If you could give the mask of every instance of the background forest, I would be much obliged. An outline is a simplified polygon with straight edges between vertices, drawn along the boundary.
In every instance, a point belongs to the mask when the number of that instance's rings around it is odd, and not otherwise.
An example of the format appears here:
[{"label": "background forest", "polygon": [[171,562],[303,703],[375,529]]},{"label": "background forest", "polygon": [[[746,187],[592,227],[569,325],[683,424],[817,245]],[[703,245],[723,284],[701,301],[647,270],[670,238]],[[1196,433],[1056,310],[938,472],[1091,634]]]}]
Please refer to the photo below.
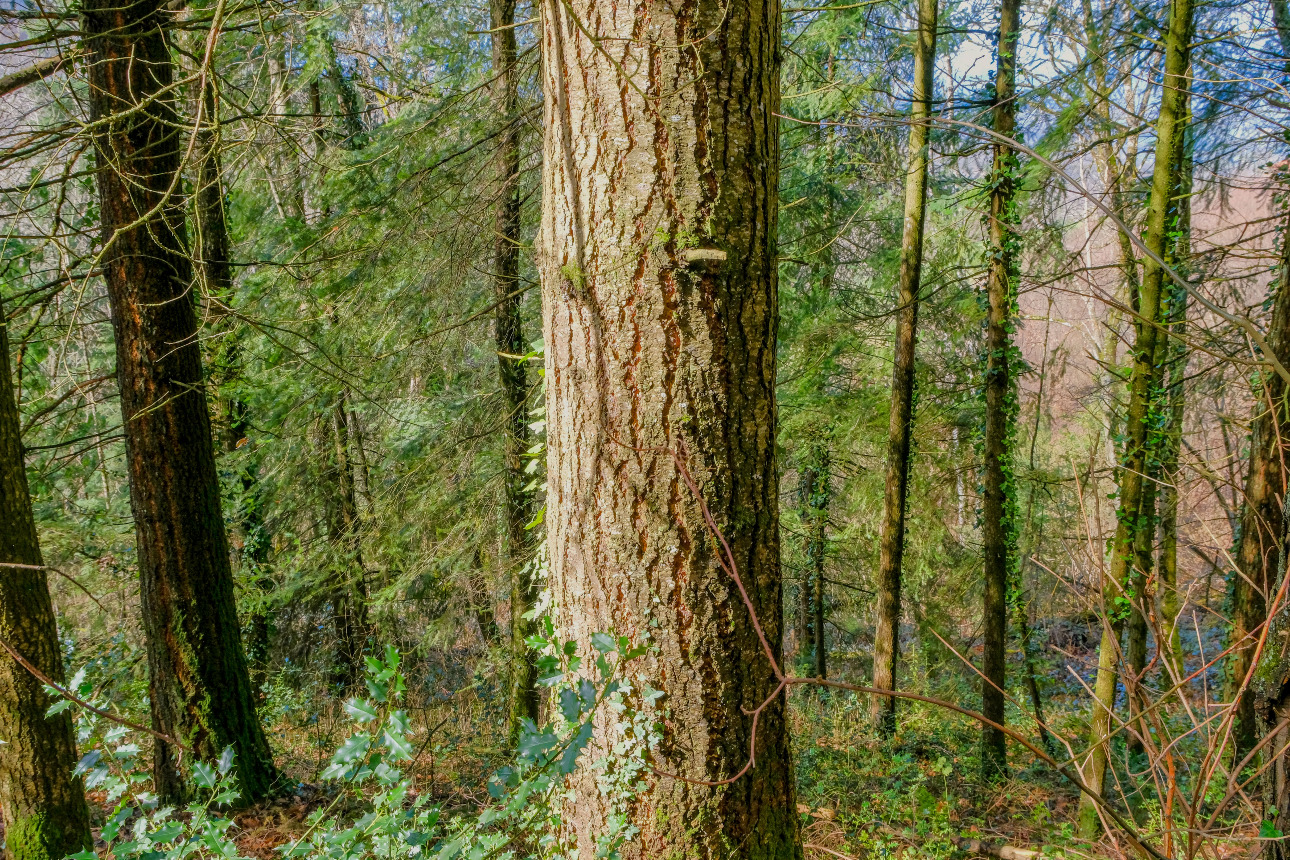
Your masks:
[{"label": "background forest", "polygon": [[[1289,857],[1290,764],[1284,437],[1290,342],[1286,156],[1290,153],[1290,9],[1285,0],[823,0],[613,3],[608,0],[3,0],[0,16],[0,628],[0,813],[12,858],[337,857],[947,857]],[[612,467],[586,446],[584,407],[576,299],[620,277],[609,263],[559,264],[555,250],[586,230],[590,244],[682,260],[696,283],[765,285],[760,306],[732,287],[710,306],[713,366],[769,368],[768,396],[757,401],[757,374],[694,376],[674,405],[644,328],[632,404],[662,395],[665,436],[611,436]],[[666,266],[657,319],[681,352],[709,349]],[[631,590],[664,569],[708,571],[695,600]],[[693,634],[707,689],[686,701],[668,649]],[[663,226],[624,215],[649,188],[671,187],[677,213]],[[600,145],[628,153],[576,190],[582,156]],[[592,585],[579,585],[569,546],[594,547]],[[615,549],[609,523],[629,525],[637,556]],[[581,519],[569,500],[591,485],[595,512]],[[706,748],[677,741],[684,724],[704,725]],[[704,409],[737,416],[717,442]],[[728,119],[746,103],[754,134]]]}]

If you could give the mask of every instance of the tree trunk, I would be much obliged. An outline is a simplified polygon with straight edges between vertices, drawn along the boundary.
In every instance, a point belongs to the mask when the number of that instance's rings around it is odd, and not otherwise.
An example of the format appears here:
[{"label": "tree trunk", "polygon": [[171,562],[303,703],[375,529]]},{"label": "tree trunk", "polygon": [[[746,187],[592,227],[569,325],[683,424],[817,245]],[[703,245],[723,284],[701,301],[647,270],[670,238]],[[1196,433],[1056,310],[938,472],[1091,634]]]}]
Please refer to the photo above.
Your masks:
[{"label": "tree trunk", "polygon": [[807,451],[808,466],[802,471],[803,493],[806,511],[805,524],[807,528],[807,572],[806,576],[810,638],[811,670],[814,677],[827,678],[826,615],[825,593],[828,510],[830,499],[830,459],[828,447],[819,441],[810,444]]},{"label": "tree trunk", "polygon": [[[1156,645],[1168,667],[1163,674],[1169,686],[1185,677],[1184,655],[1178,623],[1180,608],[1177,574],[1177,530],[1180,471],[1179,462],[1185,410],[1185,384],[1189,352],[1183,339],[1187,323],[1188,293],[1173,281],[1168,284],[1163,312],[1167,325],[1162,372],[1169,375],[1162,393],[1162,408],[1166,423],[1160,446],[1159,528],[1158,571],[1159,580],[1160,630],[1168,639]],[[1178,190],[1175,196],[1174,236],[1167,259],[1181,274],[1189,275],[1191,250],[1191,202],[1194,168],[1190,137],[1190,104],[1188,100],[1188,117],[1180,129]]]},{"label": "tree trunk", "polygon": [[[994,145],[988,228],[989,236],[988,305],[984,391],[985,409],[982,532],[984,559],[984,645],[982,691],[982,714],[1001,726],[1005,723],[1007,642],[1009,592],[1018,590],[1016,492],[1015,470],[1013,462],[1018,404],[1013,369],[1017,351],[1011,336],[1015,326],[1019,239],[1017,233],[1019,218],[1016,204],[1018,159],[1014,148],[998,140]],[[1016,51],[1020,30],[1020,0],[1001,0],[993,114],[993,131],[1008,138],[1016,134]],[[1006,776],[1006,736],[1000,729],[982,724],[982,773],[986,782]]]},{"label": "tree trunk", "polygon": [[[1266,368],[1260,372],[1261,390],[1252,424],[1249,462],[1240,522],[1240,537],[1237,546],[1229,643],[1233,649],[1228,668],[1230,695],[1237,698],[1237,719],[1233,737],[1238,750],[1248,750],[1256,740],[1257,730],[1252,697],[1242,688],[1250,670],[1261,628],[1267,619],[1267,596],[1275,589],[1287,478],[1282,467],[1282,448],[1290,418],[1286,405],[1286,385],[1278,374]],[[1290,218],[1286,221],[1282,236],[1282,253],[1267,340],[1279,361],[1290,361]]]},{"label": "tree trunk", "polygon": [[[39,681],[7,654],[0,653],[0,737],[6,742],[0,746],[0,821],[4,822],[5,854],[11,860],[56,860],[93,846],[88,810],[81,781],[70,776],[77,759],[71,714],[66,712],[45,718],[52,701]],[[20,434],[20,422],[13,391],[5,315],[0,305],[0,638],[39,670],[61,684],[63,673],[57,630],[30,499]]]},{"label": "tree trunk", "polygon": [[[1249,463],[1240,522],[1240,537],[1236,549],[1236,571],[1233,577],[1230,645],[1234,651],[1229,659],[1227,697],[1236,699],[1237,714],[1233,738],[1239,756],[1256,742],[1257,729],[1253,698],[1243,686],[1251,668],[1260,629],[1267,619],[1267,598],[1278,584],[1275,574],[1280,553],[1287,479],[1283,469],[1283,444],[1290,416],[1286,406],[1286,385],[1277,373],[1265,368],[1260,374],[1262,385],[1251,430]],[[1282,248],[1278,279],[1274,288],[1273,309],[1266,342],[1281,362],[1290,361],[1290,215],[1281,236]],[[1290,56],[1290,9],[1284,0],[1272,0],[1273,17],[1281,45]]]},{"label": "tree trunk", "polygon": [[[621,848],[625,857],[801,858],[783,698],[775,696],[756,720],[756,766],[726,787],[699,784],[736,776],[749,760],[753,716],[779,686],[767,654],[779,662],[782,616],[776,449],[777,216],[780,25],[777,0],[700,0],[683,11],[666,3],[546,0],[542,6],[545,109],[544,206],[540,241],[545,330],[548,431],[548,542],[558,630],[587,652],[592,633],[611,630],[653,649],[629,668],[635,690],[647,683],[662,691],[661,740],[650,756],[655,768],[682,778],[654,774],[625,815],[641,834]],[[584,765],[575,776],[565,826],[579,856],[591,857],[614,812],[597,783],[598,772]],[[691,473],[726,540],[757,617],[751,617],[730,574],[719,567],[722,551],[672,454]],[[615,713],[601,713],[586,761],[609,755],[622,736]]]},{"label": "tree trunk", "polygon": [[[230,455],[246,443],[250,430],[250,412],[241,398],[220,389],[233,388],[241,375],[241,352],[230,314],[234,287],[231,252],[224,199],[218,102],[211,81],[199,96],[202,115],[196,141],[197,179],[194,195],[194,222],[193,264],[202,299],[206,300],[212,325],[221,333],[212,358],[211,385],[223,417],[223,450]],[[236,535],[234,556],[248,572],[260,591],[268,590],[262,576],[268,564],[270,545],[260,505],[259,482],[254,468],[248,465],[239,474],[241,493],[233,519]],[[247,615],[246,651],[253,690],[259,695],[267,674],[267,663],[272,624],[268,610],[257,602]]]},{"label": "tree trunk", "polygon": [[[903,232],[900,263],[892,390],[878,580],[877,614],[874,653],[873,687],[895,691],[901,612],[902,564],[915,387],[915,350],[922,262],[925,210],[930,157],[930,122],[938,12],[937,0],[919,0],[914,62],[912,104],[905,191]],[[876,695],[871,704],[871,717],[881,733],[890,734],[895,730],[896,698]]]},{"label": "tree trunk", "polygon": [[346,393],[343,389],[332,412],[330,437],[333,445],[329,483],[335,490],[331,505],[329,533],[336,555],[337,575],[333,584],[333,621],[336,643],[336,654],[331,681],[346,691],[359,685],[364,675],[364,658],[369,632],[367,611],[368,593],[356,497]]},{"label": "tree trunk", "polygon": [[[1125,442],[1119,473],[1119,508],[1104,591],[1104,621],[1089,740],[1090,753],[1083,763],[1083,780],[1094,793],[1103,792],[1113,721],[1114,701],[1118,678],[1120,626],[1119,599],[1128,591],[1135,560],[1135,539],[1144,513],[1140,508],[1143,497],[1143,477],[1148,467],[1148,419],[1154,391],[1158,388],[1157,353],[1157,324],[1160,319],[1160,300],[1165,274],[1157,259],[1168,252],[1171,201],[1177,188],[1179,127],[1186,119],[1186,94],[1191,86],[1187,76],[1192,22],[1192,0],[1172,0],[1164,49],[1164,77],[1159,117],[1156,126],[1157,150],[1146,222],[1145,245],[1154,256],[1146,257],[1138,304],[1140,321],[1136,329],[1130,385],[1130,398],[1125,420]],[[1087,795],[1080,796],[1080,833],[1086,838],[1095,838],[1099,825],[1098,807]]]},{"label": "tree trunk", "polygon": [[[88,51],[89,89],[103,232],[102,266],[110,300],[141,581],[141,599],[150,670],[149,698],[154,728],[191,746],[202,759],[215,759],[230,744],[235,749],[239,781],[245,800],[267,794],[277,775],[257,716],[235,607],[231,566],[224,526],[191,288],[193,280],[180,195],[181,126],[174,108],[167,14],[158,0],[89,0],[84,7],[82,30]],[[154,747],[154,785],[161,797],[174,801],[185,793],[173,750],[159,740]]]},{"label": "tree trunk", "polygon": [[527,366],[519,357],[529,352],[522,333],[520,263],[521,222],[518,73],[515,22],[515,0],[489,0],[493,78],[492,106],[501,126],[495,155],[497,194],[494,224],[494,299],[496,303],[494,323],[500,383],[506,412],[503,447],[507,534],[507,549],[509,554],[512,673],[508,732],[512,745],[518,742],[524,719],[537,721],[539,701],[535,655],[525,642],[535,632],[534,623],[524,617],[536,605],[537,585],[532,565],[533,533],[528,527],[533,518],[532,494],[528,490],[523,458],[529,447]]}]

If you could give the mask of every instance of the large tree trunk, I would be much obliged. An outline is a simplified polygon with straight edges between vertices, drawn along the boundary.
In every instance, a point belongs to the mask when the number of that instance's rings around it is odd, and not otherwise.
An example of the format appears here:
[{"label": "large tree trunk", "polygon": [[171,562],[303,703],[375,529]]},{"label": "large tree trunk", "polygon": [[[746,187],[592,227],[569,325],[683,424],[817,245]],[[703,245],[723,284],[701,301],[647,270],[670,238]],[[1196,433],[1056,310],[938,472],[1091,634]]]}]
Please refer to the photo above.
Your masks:
[{"label": "large tree trunk", "polygon": [[[915,386],[915,350],[920,291],[926,197],[930,158],[930,122],[939,0],[919,0],[914,62],[912,103],[905,191],[903,229],[896,314],[896,333],[878,582],[877,613],[874,652],[873,687],[895,691],[898,658],[901,609],[902,566]],[[872,718],[882,733],[890,734],[895,728],[896,698],[875,695],[871,707]]]},{"label": "large tree trunk", "polygon": [[[1019,238],[1016,231],[1019,221],[1015,200],[1019,164],[1015,149],[998,140],[994,145],[990,200],[987,293],[988,306],[984,384],[985,415],[982,532],[984,559],[984,644],[982,694],[982,714],[1001,726],[1005,723],[1006,657],[1009,586],[1018,587],[1017,555],[1016,486],[1013,463],[1018,405],[1013,369],[1015,348],[1011,338],[1016,318],[1016,288]],[[1020,30],[1020,0],[1001,0],[992,124],[996,133],[1010,138],[1016,133],[1016,51]],[[997,779],[1006,773],[1006,736],[1000,729],[982,724],[982,769],[985,780]]]},{"label": "large tree trunk", "polygon": [[[1157,344],[1160,301],[1165,273],[1158,260],[1168,252],[1171,204],[1177,188],[1179,127],[1186,119],[1186,96],[1191,84],[1187,77],[1192,21],[1192,0],[1172,0],[1164,49],[1164,78],[1159,117],[1156,126],[1156,157],[1146,222],[1145,245],[1150,254],[1145,261],[1138,305],[1140,319],[1136,328],[1129,403],[1125,420],[1125,441],[1119,473],[1119,508],[1104,591],[1104,621],[1089,738],[1090,753],[1082,764],[1084,781],[1094,794],[1103,792],[1113,721],[1113,708],[1118,681],[1120,628],[1119,599],[1130,589],[1137,548],[1135,542],[1143,516],[1153,517],[1154,509],[1142,510],[1144,475],[1148,467],[1148,422],[1151,402],[1159,385]],[[1080,796],[1080,832],[1086,838],[1096,837],[1099,825],[1098,806],[1088,795]]]},{"label": "large tree trunk", "polygon": [[[783,699],[776,696],[756,721],[756,766],[724,788],[698,783],[734,777],[749,759],[753,719],[746,711],[761,706],[778,686],[770,660],[780,658],[782,609],[776,454],[777,209],[780,24],[777,0],[702,0],[684,9],[655,2],[546,1],[542,7],[545,114],[544,207],[540,241],[545,331],[548,428],[548,530],[550,574],[560,634],[588,650],[592,633],[611,630],[653,647],[629,672],[663,692],[660,743],[650,756],[656,772],[626,814],[641,835],[622,849],[627,857],[793,858],[801,856]],[[591,857],[612,811],[591,767],[576,774],[566,822],[579,856]],[[731,576],[719,567],[720,548],[672,453],[686,464],[724,535],[757,616],[751,617]],[[599,715],[588,761],[608,754],[621,736],[616,713]],[[756,620],[771,653],[762,650]]]},{"label": "large tree trunk", "polygon": [[[88,809],[80,780],[71,777],[76,758],[74,731],[69,712],[45,718],[52,699],[44,692],[42,683],[7,653],[0,653],[0,737],[6,742],[0,746],[0,819],[4,826],[6,856],[12,860],[56,860],[92,846]],[[35,668],[61,684],[63,673],[57,630],[31,504],[20,435],[20,422],[13,391],[5,315],[0,305],[0,637]]]},{"label": "large tree trunk", "polygon": [[509,554],[512,674],[508,731],[512,744],[517,743],[524,719],[537,720],[539,703],[535,657],[525,641],[535,632],[533,622],[523,617],[534,607],[538,588],[532,567],[533,533],[528,527],[533,518],[532,495],[528,490],[523,457],[529,446],[527,405],[528,387],[525,362],[519,358],[528,352],[522,333],[521,286],[519,271],[521,202],[519,180],[520,169],[518,75],[515,24],[515,0],[489,0],[493,75],[492,104],[501,128],[495,155],[497,190],[494,225],[494,299],[496,303],[494,323],[500,383],[506,411],[503,446],[507,534],[507,550]]},{"label": "large tree trunk", "polygon": [[[181,126],[174,108],[167,14],[158,0],[88,0],[83,17],[103,233],[102,265],[111,307],[141,581],[141,598],[150,669],[149,697],[154,728],[191,746],[200,758],[216,758],[226,746],[234,746],[242,795],[249,800],[267,794],[276,776],[268,745],[257,718],[236,611],[197,330],[180,186]],[[185,793],[173,750],[159,740],[154,747],[155,790],[169,800]]]}]

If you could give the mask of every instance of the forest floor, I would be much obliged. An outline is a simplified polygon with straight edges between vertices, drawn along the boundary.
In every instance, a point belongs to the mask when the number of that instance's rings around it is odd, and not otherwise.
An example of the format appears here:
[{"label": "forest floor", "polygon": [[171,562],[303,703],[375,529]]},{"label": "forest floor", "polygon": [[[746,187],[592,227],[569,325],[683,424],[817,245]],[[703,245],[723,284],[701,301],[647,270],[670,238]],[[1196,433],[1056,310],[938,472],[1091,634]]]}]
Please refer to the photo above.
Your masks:
[{"label": "forest floor", "polygon": [[[944,710],[918,703],[902,704],[896,736],[882,741],[870,730],[868,701],[847,693],[804,688],[793,693],[788,706],[797,780],[797,802],[808,859],[835,857],[932,860],[973,855],[968,839],[1044,853],[1044,857],[1121,857],[1113,845],[1082,845],[1074,836],[1079,795],[1072,786],[1016,743],[1009,747],[1010,778],[987,786],[979,781],[979,727],[966,719],[947,719]],[[285,781],[283,794],[236,813],[234,836],[241,855],[256,860],[276,860],[282,848],[308,832],[311,814],[323,809],[357,818],[364,812],[319,777],[332,755],[353,729],[337,696],[321,684],[289,684],[285,678],[270,684],[261,710]],[[504,745],[504,697],[486,675],[435,671],[410,686],[406,702],[413,726],[414,758],[407,770],[415,792],[452,811],[470,813],[488,804],[487,780],[508,761]],[[1086,697],[1075,673],[1063,683],[1052,670],[1044,680],[1046,718],[1053,730],[1069,740],[1085,736]],[[942,663],[933,685],[925,675],[910,681],[955,702],[970,703],[979,695],[967,673],[948,672]],[[1128,804],[1144,835],[1153,837],[1159,812],[1145,793]],[[846,680],[863,681],[864,669],[857,655],[839,654],[833,671]],[[1013,703],[1006,718],[1017,730],[1038,740],[1030,715]],[[1116,762],[1122,786],[1138,767],[1120,749]],[[1217,845],[1212,853],[1219,858],[1248,855],[1250,842],[1234,842],[1230,852]],[[89,793],[102,821],[110,809],[102,792]]]}]

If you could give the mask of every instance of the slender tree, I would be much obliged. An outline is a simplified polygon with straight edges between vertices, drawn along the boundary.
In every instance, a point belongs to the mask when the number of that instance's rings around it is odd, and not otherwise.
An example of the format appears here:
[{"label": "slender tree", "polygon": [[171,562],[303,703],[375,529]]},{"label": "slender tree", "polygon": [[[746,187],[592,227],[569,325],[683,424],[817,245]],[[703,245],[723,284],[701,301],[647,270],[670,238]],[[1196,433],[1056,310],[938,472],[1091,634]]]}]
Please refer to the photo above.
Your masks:
[{"label": "slender tree", "polygon": [[825,632],[826,616],[826,563],[828,514],[831,490],[829,449],[824,441],[812,441],[807,450],[808,466],[802,471],[802,490],[805,507],[805,523],[807,530],[807,566],[804,596],[809,623],[810,638],[806,645],[810,648],[812,673],[816,677],[827,678],[827,652]]},{"label": "slender tree", "polygon": [[[10,860],[57,860],[92,846],[88,808],[80,778],[71,777],[77,755],[70,712],[45,716],[53,701],[37,678],[8,653],[0,656],[0,781],[0,820],[4,821],[5,853]],[[28,489],[18,413],[13,389],[5,315],[0,305],[0,636],[5,644],[50,679],[62,683],[63,671],[56,625]]]},{"label": "slender tree", "polygon": [[[903,228],[896,313],[896,333],[878,578],[877,617],[874,651],[873,687],[895,691],[901,609],[902,565],[915,390],[915,352],[920,296],[925,212],[930,158],[930,123],[938,12],[937,0],[918,0],[911,115],[905,188]],[[896,698],[876,695],[872,701],[872,718],[882,732],[891,733],[895,729]]]},{"label": "slender tree", "polygon": [[367,572],[363,556],[355,480],[347,389],[342,387],[331,413],[326,434],[333,446],[327,463],[328,485],[332,490],[327,500],[328,533],[337,556],[332,591],[333,624],[337,650],[332,676],[333,683],[345,690],[359,685],[363,677],[365,652],[369,633]]},{"label": "slender tree", "polygon": [[[1233,650],[1228,667],[1228,697],[1235,700],[1237,711],[1233,737],[1237,750],[1249,750],[1256,741],[1257,723],[1253,698],[1247,687],[1260,630],[1267,620],[1267,599],[1279,581],[1276,573],[1283,553],[1284,507],[1287,482],[1284,466],[1284,453],[1290,417],[1286,407],[1286,384],[1277,373],[1265,368],[1260,374],[1261,387],[1250,432],[1250,452],[1241,512],[1239,538],[1235,552],[1236,570],[1232,584],[1232,605],[1229,643]],[[1282,229],[1282,249],[1278,277],[1272,291],[1272,315],[1267,333],[1268,346],[1283,364],[1290,359],[1290,215]],[[1286,57],[1290,59],[1290,5],[1284,0],[1271,0],[1277,36]]]},{"label": "slender tree", "polygon": [[[180,193],[181,127],[174,104],[168,10],[155,0],[122,3],[90,0],[83,7],[82,30],[89,66],[89,90],[104,244],[101,263],[110,303],[140,572],[142,613],[148,648],[150,706],[154,728],[191,746],[201,758],[214,759],[227,746],[234,747],[242,795],[250,800],[268,793],[277,775],[257,716],[235,607],[231,566],[223,519],[192,291],[193,278]],[[161,797],[174,800],[185,792],[174,750],[159,740],[154,747],[154,784]]]},{"label": "slender tree", "polygon": [[[780,10],[776,0],[701,0],[689,6],[600,0],[545,1],[542,6],[545,113],[544,203],[539,258],[543,288],[548,430],[548,547],[559,632],[589,652],[591,634],[609,629],[652,648],[633,684],[662,691],[661,737],[651,756],[656,770],[625,814],[640,835],[621,849],[625,857],[798,858],[801,854],[783,702],[776,694],[782,618],[776,446],[777,213]],[[578,855],[591,858],[615,811],[590,767],[575,774],[565,827]],[[598,718],[587,758],[608,757],[625,737],[615,715]],[[721,569],[727,544],[734,571]],[[721,538],[705,522],[704,501]]]},{"label": "slender tree", "polygon": [[[1104,619],[1089,738],[1089,753],[1082,763],[1084,781],[1094,793],[1102,793],[1112,732],[1115,695],[1118,683],[1122,621],[1120,599],[1131,594],[1141,516],[1154,517],[1154,508],[1144,511],[1141,507],[1149,453],[1148,427],[1154,392],[1159,386],[1157,345],[1162,291],[1166,274],[1161,262],[1168,250],[1171,204],[1177,189],[1179,126],[1186,121],[1190,44],[1193,13],[1192,0],[1171,0],[1164,44],[1164,70],[1159,117],[1156,126],[1156,153],[1144,241],[1147,251],[1140,289],[1128,404],[1124,428],[1125,439],[1119,472],[1119,509],[1104,588]],[[1080,801],[1080,834],[1092,839],[1098,831],[1099,819],[1097,804],[1085,794]]]},{"label": "slender tree", "polygon": [[515,0],[490,0],[490,23],[493,76],[492,105],[499,123],[498,147],[494,157],[497,186],[494,220],[494,325],[500,383],[506,411],[503,446],[507,536],[509,558],[512,666],[509,732],[512,743],[517,742],[524,719],[537,720],[538,702],[536,656],[525,642],[534,632],[533,623],[524,617],[535,605],[537,586],[531,563],[534,533],[529,527],[533,517],[532,495],[528,490],[523,457],[529,447],[527,366],[520,356],[526,354],[521,315],[522,287],[519,273],[521,201],[519,183],[520,161],[518,75],[515,23]]},{"label": "slender tree", "polygon": [[[218,101],[213,77],[196,75],[199,84],[195,155],[198,167],[193,195],[193,226],[192,258],[197,282],[207,312],[208,324],[220,334],[210,359],[210,382],[221,417],[215,423],[225,454],[231,454],[247,443],[251,428],[249,406],[234,392],[242,373],[242,354],[232,313],[234,283],[221,154],[222,143]],[[260,483],[255,468],[246,464],[237,476],[241,491],[232,517],[236,534],[235,557],[252,573],[255,582],[264,586],[259,574],[268,566],[270,545],[261,509]],[[272,625],[270,613],[259,603],[246,616],[246,649],[253,690],[260,691],[266,678],[268,651]]]},{"label": "slender tree", "polygon": [[[1018,236],[1016,194],[1019,165],[1015,149],[1003,141],[995,141],[990,182],[990,195],[987,294],[986,355],[983,384],[985,405],[982,535],[984,558],[984,648],[982,690],[982,714],[1000,726],[1005,723],[1006,656],[1009,586],[1017,587],[1017,534],[1015,484],[1013,463],[1016,420],[1018,409],[1013,366],[1016,360],[1012,334],[1015,325]],[[1010,138],[1016,134],[1016,102],[1017,46],[1020,33],[1020,0],[1001,0],[992,120],[995,133]],[[982,724],[982,769],[987,780],[1006,774],[1006,737],[1000,729]]]}]

